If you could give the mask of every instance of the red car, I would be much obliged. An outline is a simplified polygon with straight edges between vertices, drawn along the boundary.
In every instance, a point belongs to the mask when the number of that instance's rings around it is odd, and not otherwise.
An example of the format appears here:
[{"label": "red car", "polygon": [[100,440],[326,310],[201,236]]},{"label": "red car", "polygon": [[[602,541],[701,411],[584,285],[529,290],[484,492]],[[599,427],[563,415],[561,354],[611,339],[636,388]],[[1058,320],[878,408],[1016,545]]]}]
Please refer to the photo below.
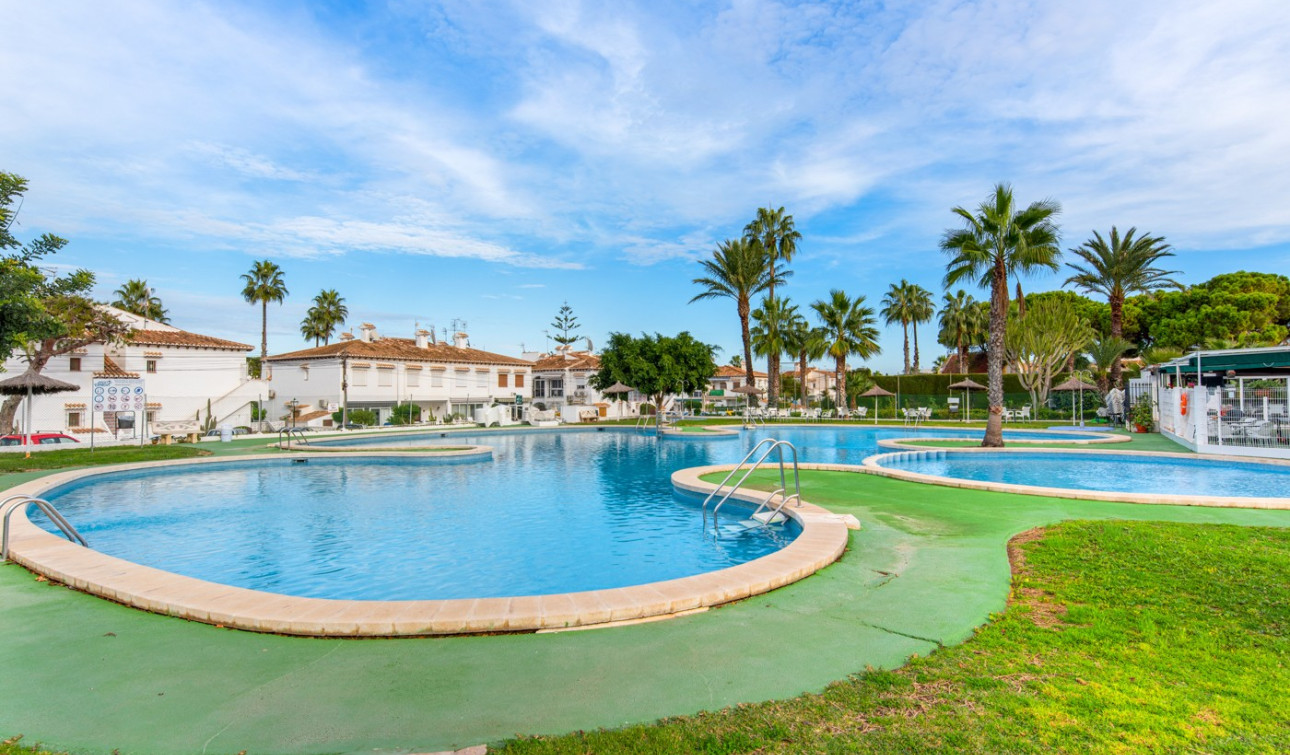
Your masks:
[{"label": "red car", "polygon": [[[63,433],[34,433],[30,436],[32,445],[74,444],[80,442],[75,438]],[[0,446],[20,446],[25,444],[26,435],[21,434],[13,434],[0,437]]]}]

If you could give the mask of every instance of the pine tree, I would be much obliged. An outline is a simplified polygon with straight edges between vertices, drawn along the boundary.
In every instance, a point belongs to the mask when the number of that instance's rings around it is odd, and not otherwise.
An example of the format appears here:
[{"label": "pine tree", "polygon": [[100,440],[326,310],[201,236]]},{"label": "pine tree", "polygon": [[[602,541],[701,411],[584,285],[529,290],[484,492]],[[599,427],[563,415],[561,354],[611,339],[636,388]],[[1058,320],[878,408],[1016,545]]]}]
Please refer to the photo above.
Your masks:
[{"label": "pine tree", "polygon": [[579,329],[577,317],[573,315],[572,309],[566,301],[559,310],[550,327],[557,333],[551,337],[556,342],[565,346],[570,345],[579,339],[575,332]]}]

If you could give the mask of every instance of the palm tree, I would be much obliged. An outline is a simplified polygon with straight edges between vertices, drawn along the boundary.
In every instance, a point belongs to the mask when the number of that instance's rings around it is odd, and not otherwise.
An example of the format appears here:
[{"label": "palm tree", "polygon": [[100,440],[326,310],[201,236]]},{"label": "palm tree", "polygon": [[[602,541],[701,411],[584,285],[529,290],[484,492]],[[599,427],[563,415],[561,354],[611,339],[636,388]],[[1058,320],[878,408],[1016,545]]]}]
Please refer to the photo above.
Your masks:
[{"label": "palm tree", "polygon": [[[1110,339],[1123,338],[1123,308],[1126,297],[1134,292],[1143,293],[1170,287],[1183,288],[1181,284],[1168,277],[1180,271],[1167,271],[1153,266],[1159,259],[1174,256],[1163,238],[1144,235],[1135,239],[1136,228],[1131,228],[1121,239],[1117,228],[1112,226],[1109,243],[1095,230],[1091,239],[1070,251],[1088,266],[1066,263],[1076,273],[1064,282],[1074,284],[1085,292],[1102,294],[1107,297],[1110,308]],[[1120,356],[1116,356],[1111,364],[1108,376],[1111,386],[1118,386],[1121,380],[1122,368]]]},{"label": "palm tree", "polygon": [[315,348],[330,332],[324,322],[321,311],[316,307],[311,307],[308,311],[305,318],[301,323],[300,331],[305,340],[313,339]]},{"label": "palm tree", "polygon": [[111,304],[116,308],[160,322],[165,323],[169,322],[168,314],[160,299],[153,295],[153,291],[143,279],[131,279],[114,292],[118,298]]},{"label": "palm tree", "polygon": [[935,307],[931,292],[916,284],[911,284],[907,297],[910,307],[910,320],[914,343],[913,372],[920,373],[920,361],[917,331],[917,326],[922,323],[930,321],[935,314]]},{"label": "palm tree", "polygon": [[253,304],[260,303],[262,307],[262,333],[261,360],[267,356],[267,303],[271,301],[282,303],[288,293],[284,283],[282,270],[274,263],[268,260],[256,261],[251,270],[241,276],[245,284],[242,295],[247,302]]},{"label": "palm tree", "polygon": [[841,411],[847,408],[846,395],[846,358],[853,353],[865,360],[882,352],[876,341],[878,333],[873,309],[864,305],[865,298],[861,295],[852,300],[842,290],[832,289],[828,299],[818,300],[811,305],[823,327],[826,352],[836,359],[836,371],[837,405]]},{"label": "palm tree", "polygon": [[939,316],[939,322],[941,329],[938,341],[942,344],[955,350],[958,355],[958,371],[968,373],[968,357],[970,346],[980,342],[986,330],[986,320],[982,309],[972,296],[961,289],[953,295],[946,293],[943,298],[944,303]]},{"label": "palm tree", "polygon": [[911,365],[908,325],[912,318],[912,307],[909,298],[911,284],[903,279],[899,284],[891,284],[887,293],[882,300],[882,308],[880,312],[884,319],[885,324],[890,325],[898,321],[902,326],[904,345],[904,374],[909,374]]},{"label": "palm tree", "polygon": [[1111,376],[1112,367],[1117,364],[1122,355],[1134,346],[1125,339],[1110,336],[1098,338],[1090,341],[1085,350],[1086,353],[1095,366],[1093,372],[1100,391],[1105,393],[1115,386]]},{"label": "palm tree", "polygon": [[[793,216],[786,214],[784,207],[773,209],[765,207],[758,209],[754,220],[745,227],[745,238],[758,241],[766,251],[770,277],[767,300],[775,300],[775,285],[789,274],[778,275],[776,271],[776,261],[790,262],[795,254],[797,241],[801,239],[801,234],[796,230]],[[779,353],[768,356],[769,403],[773,405],[778,399],[779,366]]]},{"label": "palm tree", "polygon": [[807,395],[805,383],[809,360],[819,359],[827,352],[823,329],[811,327],[808,321],[799,314],[790,323],[786,341],[787,352],[796,356],[799,363],[799,389],[801,393],[802,409],[806,408]]},{"label": "palm tree", "polygon": [[331,335],[344,323],[348,316],[348,309],[343,299],[335,289],[321,291],[313,300],[314,306],[310,311],[317,310],[319,323],[322,331],[322,339],[324,343],[329,343]]},{"label": "palm tree", "polygon": [[998,183],[990,197],[980,205],[975,215],[961,206],[952,209],[964,222],[964,228],[957,230],[947,230],[940,243],[941,249],[951,255],[944,283],[947,288],[965,278],[991,288],[989,327],[988,366],[988,387],[989,415],[982,446],[1002,447],[1003,376],[1004,348],[1008,307],[1008,276],[1027,273],[1039,268],[1057,270],[1060,254],[1058,229],[1053,220],[1060,211],[1060,204],[1051,200],[1038,201],[1017,212],[1011,186]]},{"label": "palm tree", "polygon": [[[797,308],[786,297],[778,299],[765,299],[762,303],[761,307],[751,313],[751,318],[755,323],[750,330],[751,342],[754,351],[758,356],[775,357],[787,352],[793,320],[800,318]],[[768,401],[772,406],[778,397],[778,390],[772,390],[768,395]]]},{"label": "palm tree", "polygon": [[741,327],[743,350],[743,360],[748,385],[755,385],[749,325],[750,301],[753,296],[767,289],[772,279],[766,261],[766,253],[759,241],[747,239],[723,241],[714,252],[712,259],[700,261],[707,275],[693,280],[693,283],[704,286],[706,290],[690,299],[691,303],[708,298],[730,298],[736,301]]}]

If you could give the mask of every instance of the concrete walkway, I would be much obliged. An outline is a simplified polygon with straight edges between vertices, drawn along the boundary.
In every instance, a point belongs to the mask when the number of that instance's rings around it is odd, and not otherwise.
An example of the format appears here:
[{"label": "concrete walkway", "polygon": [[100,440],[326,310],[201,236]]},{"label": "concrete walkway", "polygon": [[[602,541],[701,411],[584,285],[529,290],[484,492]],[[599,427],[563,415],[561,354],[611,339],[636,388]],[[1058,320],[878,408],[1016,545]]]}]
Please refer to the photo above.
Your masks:
[{"label": "concrete walkway", "polygon": [[403,640],[325,640],[256,635],[150,615],[42,582],[13,564],[0,569],[0,737],[23,733],[28,741],[85,753],[271,752],[275,753],[426,752],[489,742],[513,736],[622,725],[750,701],[795,696],[869,667],[890,668],[945,643],[959,643],[1005,603],[1010,578],[1004,543],[1019,531],[1068,518],[1115,518],[1290,526],[1290,512],[1171,507],[1077,501],[948,489],[846,473],[807,473],[802,480],[806,499],[859,517],[866,529],[852,534],[850,550],[838,563],[809,579],[761,597],[694,616],[649,624],[558,634]]}]

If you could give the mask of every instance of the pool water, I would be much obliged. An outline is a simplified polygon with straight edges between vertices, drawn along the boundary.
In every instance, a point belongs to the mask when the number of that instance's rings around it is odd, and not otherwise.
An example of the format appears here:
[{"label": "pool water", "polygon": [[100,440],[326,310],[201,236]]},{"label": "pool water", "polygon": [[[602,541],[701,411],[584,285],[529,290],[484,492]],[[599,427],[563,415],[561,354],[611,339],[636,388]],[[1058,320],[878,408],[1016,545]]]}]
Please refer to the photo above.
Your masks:
[{"label": "pool water", "polygon": [[[780,549],[798,534],[796,523],[718,539],[703,527],[697,501],[674,494],[669,475],[681,468],[736,462],[763,437],[783,438],[799,446],[802,462],[857,463],[878,450],[877,439],[915,434],[904,428],[763,428],[722,444],[657,438],[625,428],[552,431],[432,433],[345,440],[356,448],[372,450],[391,445],[490,445],[495,458],[469,462],[440,457],[355,460],[314,458],[302,465],[285,458],[113,473],[86,479],[47,493],[96,550],[141,564],[218,583],[304,597],[383,600],[471,598],[546,594],[619,587],[689,576],[740,564]],[[920,431],[942,437],[981,437],[982,430],[932,429]]]},{"label": "pool water", "polygon": [[930,458],[891,458],[880,461],[883,467],[957,479],[1082,490],[1153,494],[1225,497],[1290,497],[1290,467],[1250,462],[1144,456],[1125,454],[1069,454],[1034,452],[984,453],[983,452],[934,455]]}]

